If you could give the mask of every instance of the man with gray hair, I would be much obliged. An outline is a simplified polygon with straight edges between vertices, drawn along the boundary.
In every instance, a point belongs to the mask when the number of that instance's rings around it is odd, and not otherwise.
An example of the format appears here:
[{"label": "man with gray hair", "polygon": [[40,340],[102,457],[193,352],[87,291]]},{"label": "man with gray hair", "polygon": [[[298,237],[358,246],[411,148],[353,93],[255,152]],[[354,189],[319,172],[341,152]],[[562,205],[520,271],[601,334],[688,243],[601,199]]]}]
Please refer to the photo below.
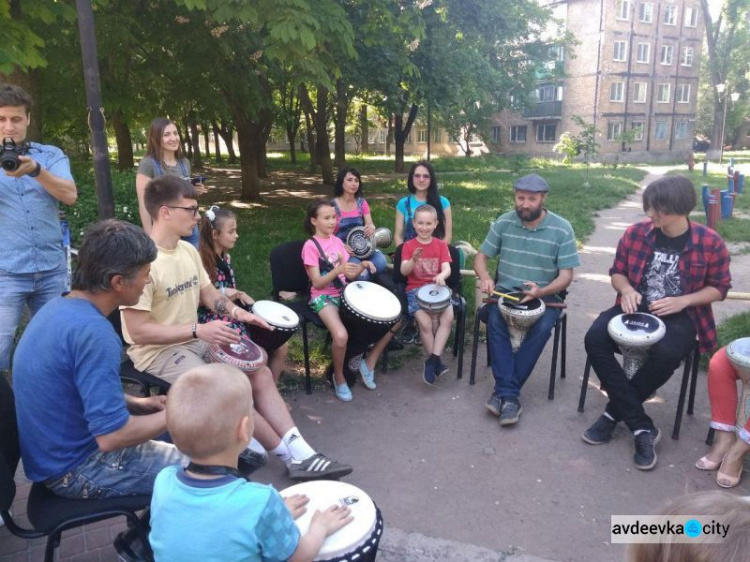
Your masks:
[{"label": "man with gray hair", "polygon": [[151,440],[166,431],[165,396],[138,398],[123,394],[119,375],[122,345],[107,316],[121,305],[135,305],[149,280],[150,267],[157,254],[155,243],[139,228],[119,220],[105,220],[89,228],[80,248],[72,291],[47,303],[29,323],[19,343],[14,358],[13,380],[24,469],[29,480],[43,483],[57,495],[76,498],[100,498],[151,493],[156,475],[164,467],[182,462],[183,456],[173,445]]},{"label": "man with gray hair", "polygon": [[[496,290],[504,293],[519,292],[525,294],[521,304],[538,298],[548,302],[562,302],[573,277],[573,268],[580,265],[574,232],[569,222],[543,207],[550,187],[540,175],[532,174],[518,179],[514,185],[515,210],[503,214],[494,221],[474,260],[474,267],[482,291],[489,294]],[[484,407],[499,419],[500,427],[516,424],[522,411],[519,400],[520,390],[530,375],[560,315],[560,309],[547,307],[543,315],[529,328],[519,349],[513,353],[508,328],[497,307],[491,306],[487,326],[491,357],[491,365],[495,383],[494,391]],[[488,259],[499,257],[495,279],[488,273]]]}]

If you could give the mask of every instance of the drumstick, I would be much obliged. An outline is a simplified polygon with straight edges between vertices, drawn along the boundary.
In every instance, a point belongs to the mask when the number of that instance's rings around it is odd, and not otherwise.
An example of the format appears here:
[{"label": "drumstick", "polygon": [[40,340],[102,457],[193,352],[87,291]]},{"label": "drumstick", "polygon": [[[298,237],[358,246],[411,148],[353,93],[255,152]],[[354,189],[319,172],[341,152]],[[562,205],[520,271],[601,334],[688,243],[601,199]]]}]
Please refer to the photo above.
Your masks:
[{"label": "drumstick", "polygon": [[495,295],[500,296],[512,301],[516,301],[517,302],[521,300],[520,298],[515,296],[497,291],[492,291],[491,295]]}]

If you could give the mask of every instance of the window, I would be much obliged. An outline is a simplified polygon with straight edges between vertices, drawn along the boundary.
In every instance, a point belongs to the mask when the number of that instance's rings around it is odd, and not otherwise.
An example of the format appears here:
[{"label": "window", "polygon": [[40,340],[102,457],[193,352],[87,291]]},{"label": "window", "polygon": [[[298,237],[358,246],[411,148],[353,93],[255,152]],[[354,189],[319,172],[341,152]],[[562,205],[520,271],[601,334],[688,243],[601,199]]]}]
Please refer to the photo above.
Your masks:
[{"label": "window", "polygon": [[500,142],[500,135],[501,131],[499,126],[494,126],[492,130],[492,142],[496,144]]},{"label": "window", "polygon": [[614,46],[613,61],[625,61],[626,57],[627,41],[614,41]]},{"label": "window", "polygon": [[677,13],[677,6],[673,4],[666,4],[664,14],[664,20],[663,20],[666,25],[676,25]]},{"label": "window", "polygon": [[433,133],[433,138],[434,142],[442,142],[442,132],[440,129],[436,129]]},{"label": "window", "polygon": [[630,20],[631,0],[618,0],[617,5],[617,10],[616,19],[621,20]]},{"label": "window", "polygon": [[610,86],[610,101],[615,102],[622,102],[624,99],[624,86],[623,82],[613,82]]},{"label": "window", "polygon": [[690,99],[690,84],[678,84],[676,87],[676,99],[677,103],[689,103]]},{"label": "window", "polygon": [[692,7],[686,7],[684,15],[684,25],[687,27],[697,27],[697,18],[698,14],[696,9]]},{"label": "window", "polygon": [[636,61],[639,63],[650,63],[650,43],[639,43],[637,46],[637,56]]},{"label": "window", "polygon": [[428,139],[428,134],[427,129],[420,129],[418,132],[418,142],[421,143],[426,143]]},{"label": "window", "polygon": [[681,61],[681,65],[688,67],[692,66],[694,57],[694,47],[684,47],[682,50]]},{"label": "window", "polygon": [[527,139],[527,128],[526,124],[521,126],[510,126],[510,143],[525,143]]},{"label": "window", "polygon": [[647,88],[648,84],[644,82],[636,82],[634,85],[634,94],[633,99],[634,103],[645,103],[647,95]]},{"label": "window", "polygon": [[412,139],[411,132],[406,136],[404,143],[405,141],[405,144],[410,144],[412,143]]},{"label": "window", "polygon": [[609,122],[607,129],[607,141],[617,141],[622,132],[622,122]]},{"label": "window", "polygon": [[388,134],[386,129],[382,129],[379,133],[379,141],[382,145],[383,144],[387,142],[387,134]]},{"label": "window", "polygon": [[656,121],[655,126],[655,140],[663,140],[667,138],[667,121]]},{"label": "window", "polygon": [[642,121],[633,121],[631,125],[631,129],[635,132],[633,137],[634,141],[638,141],[643,140],[644,122]]},{"label": "window", "polygon": [[556,137],[556,124],[537,124],[536,131],[536,142],[554,142]]},{"label": "window", "polygon": [[679,140],[688,138],[688,121],[676,121],[674,128],[674,136],[675,140]]},{"label": "window", "polygon": [[653,3],[649,2],[641,2],[639,6],[639,18],[641,22],[646,23],[652,23],[653,19]]},{"label": "window", "polygon": [[555,101],[556,89],[554,85],[542,85],[537,90],[537,94],[538,102],[546,102]]},{"label": "window", "polygon": [[659,84],[657,91],[657,103],[669,103],[670,99],[671,90],[671,85],[667,83],[668,84]]},{"label": "window", "polygon": [[661,50],[661,54],[660,61],[662,65],[671,65],[673,62],[673,53],[674,49],[672,45],[662,45]]}]

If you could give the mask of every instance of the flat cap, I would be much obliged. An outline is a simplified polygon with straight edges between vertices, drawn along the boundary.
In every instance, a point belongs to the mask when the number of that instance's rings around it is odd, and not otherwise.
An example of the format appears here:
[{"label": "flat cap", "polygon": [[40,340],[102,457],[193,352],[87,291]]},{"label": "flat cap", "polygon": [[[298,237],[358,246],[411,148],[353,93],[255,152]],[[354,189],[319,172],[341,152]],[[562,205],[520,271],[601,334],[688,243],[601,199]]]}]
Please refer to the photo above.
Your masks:
[{"label": "flat cap", "polygon": [[549,192],[549,186],[545,179],[536,174],[531,174],[520,178],[514,183],[513,187],[515,190],[519,190],[531,192]]}]

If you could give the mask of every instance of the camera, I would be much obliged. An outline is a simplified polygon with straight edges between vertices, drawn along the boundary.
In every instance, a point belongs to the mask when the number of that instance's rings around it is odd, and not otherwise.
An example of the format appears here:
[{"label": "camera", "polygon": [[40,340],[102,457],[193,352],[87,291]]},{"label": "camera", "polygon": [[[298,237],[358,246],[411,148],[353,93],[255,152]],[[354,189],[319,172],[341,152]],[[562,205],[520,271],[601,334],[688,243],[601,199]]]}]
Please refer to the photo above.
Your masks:
[{"label": "camera", "polygon": [[27,143],[16,144],[12,138],[5,138],[2,143],[2,146],[0,152],[0,167],[7,171],[14,171],[18,169],[21,163],[18,157],[27,153],[29,146]]},{"label": "camera", "polygon": [[205,182],[206,178],[205,176],[195,176],[190,179],[190,182],[194,185],[202,184]]}]

